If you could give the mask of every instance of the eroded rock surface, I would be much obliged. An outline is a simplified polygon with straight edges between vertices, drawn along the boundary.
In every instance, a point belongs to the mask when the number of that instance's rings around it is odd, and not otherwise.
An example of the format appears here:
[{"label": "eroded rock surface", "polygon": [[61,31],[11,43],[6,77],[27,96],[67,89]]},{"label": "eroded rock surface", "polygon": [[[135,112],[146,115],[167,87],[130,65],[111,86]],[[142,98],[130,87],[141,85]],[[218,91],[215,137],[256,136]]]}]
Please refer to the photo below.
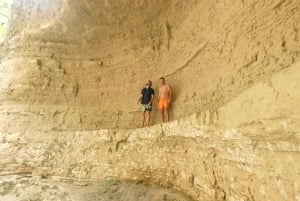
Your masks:
[{"label": "eroded rock surface", "polygon": [[147,187],[145,186],[121,182],[113,180],[102,181],[102,182],[90,185],[76,185],[68,183],[55,182],[50,180],[42,179],[38,177],[32,177],[29,175],[25,176],[8,176],[0,178],[0,195],[2,200],[9,201],[25,201],[29,200],[34,201],[109,201],[145,201],[143,200],[152,201],[193,201],[191,198],[177,191],[173,190],[154,187]]},{"label": "eroded rock surface", "polygon": [[[9,175],[27,175],[52,181],[71,181],[77,183],[95,183],[108,179],[114,179],[174,188],[200,201],[283,201],[300,200],[299,166],[300,156],[300,85],[299,39],[300,1],[268,0],[235,1],[231,0],[175,1],[162,0],[148,1],[82,1],[59,0],[31,1],[19,0],[14,3],[13,20],[7,41],[1,46],[0,59],[0,171],[1,181],[8,182]],[[136,102],[141,88],[147,79],[157,80],[165,75],[174,91],[171,114],[172,123],[159,124],[158,111],[154,110],[153,127],[138,129],[140,110]],[[2,185],[0,195],[4,196],[13,188],[10,182]],[[70,199],[61,191],[55,191],[54,194],[62,199]],[[157,82],[153,84],[157,92]]]},{"label": "eroded rock surface", "polygon": [[[1,125],[11,129],[10,122],[14,122],[13,128],[20,130],[34,129],[57,130],[86,130],[104,128],[134,128],[138,126],[140,108],[136,101],[146,80],[152,79],[157,92],[159,77],[165,76],[174,90],[171,119],[179,119],[200,111],[215,110],[233,99],[239,94],[262,80],[266,80],[275,73],[289,67],[299,61],[299,12],[300,1],[296,0],[282,1],[257,0],[245,1],[213,1],[209,0],[199,1],[175,1],[171,0],[137,1],[125,0],[113,1],[92,1],[48,0],[40,2],[36,1],[18,0],[14,4],[12,25],[6,45],[1,52],[1,104],[0,109]],[[159,123],[159,114],[155,111],[153,123]]]}]

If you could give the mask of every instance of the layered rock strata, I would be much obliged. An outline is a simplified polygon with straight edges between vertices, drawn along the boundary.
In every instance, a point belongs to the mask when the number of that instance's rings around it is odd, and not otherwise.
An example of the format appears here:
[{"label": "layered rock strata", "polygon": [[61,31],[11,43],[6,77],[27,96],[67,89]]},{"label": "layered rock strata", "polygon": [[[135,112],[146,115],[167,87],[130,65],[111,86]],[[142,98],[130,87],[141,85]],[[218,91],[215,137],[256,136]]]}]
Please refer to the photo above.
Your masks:
[{"label": "layered rock strata", "polygon": [[[300,102],[299,77],[299,64],[277,74],[271,79],[260,83],[243,93],[213,114],[209,111],[193,115],[187,118],[169,123],[140,129],[106,129],[90,131],[60,131],[16,133],[2,134],[1,153],[1,174],[30,174],[61,181],[70,181],[82,183],[95,182],[105,179],[118,179],[150,185],[159,185],[165,187],[171,187],[186,193],[198,201],[245,200],[298,200],[300,187],[299,168],[298,162],[300,158],[299,110],[294,107]],[[267,111],[257,112],[255,116],[251,115],[254,110],[263,107]],[[247,109],[242,111],[238,109],[240,103],[247,104]],[[270,99],[261,100],[262,94],[267,95]],[[236,116],[237,110],[245,114]],[[286,111],[281,116],[279,111]],[[289,77],[289,83],[285,82]]]},{"label": "layered rock strata", "polygon": [[[213,1],[209,0],[197,1],[96,1],[29,1],[21,0],[14,3],[12,21],[8,39],[0,48],[0,175],[34,175],[49,179],[87,183],[112,178],[175,188],[200,201],[223,200],[233,201],[260,200],[267,201],[300,200],[299,165],[300,131],[299,47],[300,2],[296,0]],[[165,76],[173,89],[171,116],[172,122],[159,125],[158,111],[154,110],[153,127],[138,129],[140,110],[136,102],[145,80],[150,79],[157,81],[160,76]],[[156,91],[158,86],[155,81],[154,87]]]},{"label": "layered rock strata", "polygon": [[[136,101],[146,80],[152,79],[157,93],[158,77],[165,76],[173,90],[171,119],[179,119],[200,111],[215,110],[233,99],[239,94],[262,80],[266,80],[275,73],[289,67],[299,61],[299,0],[281,1],[254,0],[248,1],[168,1],[164,0],[148,1],[75,1],[63,0],[38,2],[21,0],[14,3],[12,21],[9,37],[1,52],[1,66],[0,107],[1,123],[7,130],[26,130],[30,129],[55,130],[87,130],[105,128],[136,128],[139,124],[140,108]],[[160,122],[158,112],[154,112],[153,124]],[[14,121],[14,126],[9,125]]]}]

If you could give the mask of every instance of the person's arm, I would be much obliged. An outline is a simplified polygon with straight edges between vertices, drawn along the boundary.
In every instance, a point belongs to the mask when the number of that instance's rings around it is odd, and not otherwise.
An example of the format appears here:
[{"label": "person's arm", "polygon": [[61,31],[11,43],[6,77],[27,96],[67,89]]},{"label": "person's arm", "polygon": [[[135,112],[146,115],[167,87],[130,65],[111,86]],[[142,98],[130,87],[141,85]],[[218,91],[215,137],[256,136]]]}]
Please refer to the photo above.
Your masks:
[{"label": "person's arm", "polygon": [[168,84],[169,96],[169,100],[171,103],[172,91],[169,85]]},{"label": "person's arm", "polygon": [[149,105],[151,105],[154,97],[154,94],[151,95],[151,99],[148,104]]},{"label": "person's arm", "polygon": [[140,103],[142,99],[143,95],[143,90],[142,88],[140,98],[138,99],[138,103]]},{"label": "person's arm", "polygon": [[160,98],[160,89],[158,93],[158,98],[157,105],[158,105]]},{"label": "person's arm", "polygon": [[142,98],[142,94],[140,97],[141,98],[139,98],[137,103],[140,103]]}]

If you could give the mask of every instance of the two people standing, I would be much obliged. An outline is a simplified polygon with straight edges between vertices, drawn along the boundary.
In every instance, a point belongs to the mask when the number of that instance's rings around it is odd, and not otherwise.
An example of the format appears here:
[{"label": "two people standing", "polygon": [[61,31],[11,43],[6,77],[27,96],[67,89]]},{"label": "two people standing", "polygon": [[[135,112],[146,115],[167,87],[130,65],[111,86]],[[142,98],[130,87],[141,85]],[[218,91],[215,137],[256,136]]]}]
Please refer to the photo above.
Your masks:
[{"label": "two people standing", "polygon": [[[159,78],[160,84],[158,98],[158,109],[160,110],[161,114],[162,122],[168,122],[169,120],[169,111],[171,100],[171,96],[172,94],[170,86],[167,84],[164,77]],[[147,125],[148,126],[149,126],[151,117],[152,105],[154,97],[154,90],[152,87],[152,81],[148,80],[145,87],[142,89],[140,98],[138,100],[142,105],[142,126],[143,128],[145,124],[145,120]],[[146,122],[146,117],[147,117],[147,121]]]}]

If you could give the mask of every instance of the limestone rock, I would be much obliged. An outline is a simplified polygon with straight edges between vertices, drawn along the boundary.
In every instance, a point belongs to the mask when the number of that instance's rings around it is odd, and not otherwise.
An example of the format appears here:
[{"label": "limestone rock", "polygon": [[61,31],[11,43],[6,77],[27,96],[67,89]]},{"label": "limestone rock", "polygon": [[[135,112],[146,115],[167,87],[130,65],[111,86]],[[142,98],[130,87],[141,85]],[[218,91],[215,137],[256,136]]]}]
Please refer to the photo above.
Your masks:
[{"label": "limestone rock", "polygon": [[[27,185],[31,192],[50,188],[48,184],[39,185],[42,179],[80,184],[95,183],[109,179],[173,188],[185,193],[197,201],[244,201],[248,200],[267,201],[283,201],[300,200],[299,164],[300,158],[300,90],[299,86],[300,54],[300,4],[299,0],[254,0],[244,1],[222,0],[183,1],[167,0],[140,1],[136,0],[93,1],[89,0],[48,0],[38,1],[18,0],[13,3],[12,20],[8,37],[1,47],[0,56],[0,180],[0,196],[4,197],[16,187],[16,194],[26,195],[26,190],[20,180],[18,186],[7,177],[16,175],[40,178]],[[165,75],[173,91],[170,123],[160,124],[159,113],[154,106],[152,127],[138,128],[140,117],[140,109],[136,102],[145,81],[151,78],[157,96],[158,78]],[[39,193],[23,199],[70,199],[61,191],[49,189],[41,198]]]}]

